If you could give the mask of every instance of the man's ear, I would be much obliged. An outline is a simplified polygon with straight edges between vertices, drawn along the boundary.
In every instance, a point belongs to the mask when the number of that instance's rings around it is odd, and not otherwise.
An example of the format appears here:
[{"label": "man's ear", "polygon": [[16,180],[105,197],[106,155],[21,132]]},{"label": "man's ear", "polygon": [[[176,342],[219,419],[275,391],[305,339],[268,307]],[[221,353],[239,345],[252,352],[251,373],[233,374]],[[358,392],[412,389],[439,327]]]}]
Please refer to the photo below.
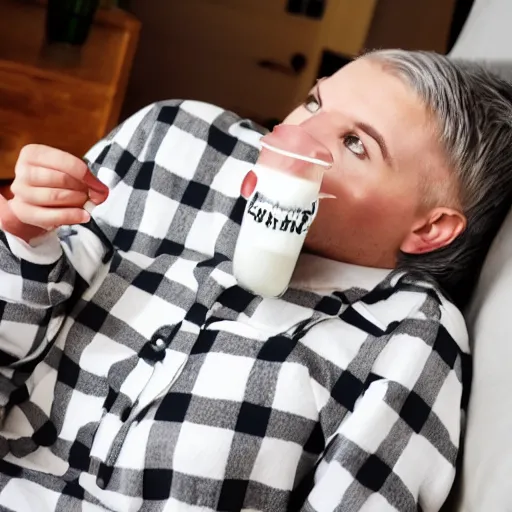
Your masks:
[{"label": "man's ear", "polygon": [[400,248],[402,252],[412,254],[421,254],[428,253],[449,245],[465,230],[467,221],[464,215],[457,210],[448,208],[434,208],[421,220],[413,225],[411,231],[403,242]]}]

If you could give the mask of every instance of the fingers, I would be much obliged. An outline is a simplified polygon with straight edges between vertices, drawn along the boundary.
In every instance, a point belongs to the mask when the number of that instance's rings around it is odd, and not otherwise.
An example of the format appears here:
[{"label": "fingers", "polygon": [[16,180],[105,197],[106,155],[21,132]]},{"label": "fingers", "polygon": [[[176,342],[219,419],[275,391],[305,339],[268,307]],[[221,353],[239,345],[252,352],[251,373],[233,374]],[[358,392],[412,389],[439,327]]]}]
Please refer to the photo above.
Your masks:
[{"label": "fingers", "polygon": [[241,188],[241,194],[246,200],[251,196],[255,189],[257,184],[257,175],[251,170],[245,177],[242,183]]},{"label": "fingers", "polygon": [[71,207],[82,208],[88,199],[88,193],[81,191],[53,188],[30,187],[18,185],[14,190],[15,196],[24,202],[35,206],[58,207]]},{"label": "fingers", "polygon": [[88,197],[95,205],[99,205],[106,201],[107,197],[108,199],[109,191],[106,187],[104,192],[98,192],[89,188]]},{"label": "fingers", "polygon": [[88,171],[88,167],[84,161],[66,152],[50,147],[42,145],[32,144],[26,146],[21,150],[17,166],[20,164],[38,167],[44,167],[50,169],[56,169],[82,182]]},{"label": "fingers", "polygon": [[87,168],[86,174],[84,176],[83,181],[88,187],[92,191],[105,196],[105,200],[108,195],[108,187],[102,183],[99,179],[94,176],[91,171]]},{"label": "fingers", "polygon": [[6,231],[11,231],[7,228],[13,226],[13,221],[17,221],[19,225],[18,219],[13,215],[9,207],[8,200],[0,194],[0,228]]},{"label": "fingers", "polygon": [[[73,190],[87,192],[88,188],[85,183],[63,172],[52,169],[46,167],[31,165],[24,163],[20,163],[17,167],[15,176],[31,187],[40,187]],[[13,186],[16,187],[16,181]]]},{"label": "fingers", "polygon": [[[16,176],[29,174],[32,176],[39,173],[42,168],[55,172],[59,172],[85,185],[90,192],[91,199],[97,204],[100,204],[106,200],[108,196],[108,187],[105,185],[93,175],[84,161],[70,154],[57,149],[42,145],[37,145],[33,144],[24,147],[21,151],[16,167]],[[32,185],[35,186],[43,186],[57,188],[69,188],[65,186],[51,185],[49,182],[42,185]],[[59,178],[55,177],[51,179],[66,180],[63,178]],[[76,189],[76,184],[71,188]],[[47,173],[44,174],[48,177]]]},{"label": "fingers", "polygon": [[50,230],[60,226],[86,223],[90,220],[90,216],[86,211],[81,208],[50,208],[24,203],[15,199],[8,203],[12,211],[19,221],[25,224],[41,228],[46,230]]},{"label": "fingers", "polygon": [[0,195],[0,229],[28,242],[42,235],[46,230],[37,227],[28,225],[23,223],[15,216],[10,207],[10,203],[4,197]]},{"label": "fingers", "polygon": [[13,198],[8,201],[2,197],[0,201],[0,222],[4,230],[27,241],[47,231],[61,226],[85,223],[90,220],[90,214],[84,210],[84,205],[91,201],[98,206],[108,198],[108,188],[93,175],[84,161],[60,150],[42,145],[28,145],[21,150],[16,166],[16,176],[11,188]]}]

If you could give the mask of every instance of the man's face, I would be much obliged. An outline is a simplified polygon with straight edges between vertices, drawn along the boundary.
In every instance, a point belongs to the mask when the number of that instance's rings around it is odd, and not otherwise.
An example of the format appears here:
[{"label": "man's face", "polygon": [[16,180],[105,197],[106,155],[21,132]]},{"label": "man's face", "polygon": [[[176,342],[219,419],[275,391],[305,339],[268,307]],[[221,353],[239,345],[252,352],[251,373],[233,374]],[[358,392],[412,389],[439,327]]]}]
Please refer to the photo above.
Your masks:
[{"label": "man's face", "polygon": [[428,213],[423,192],[431,179],[437,180],[447,178],[447,169],[435,133],[434,124],[422,102],[407,85],[387,71],[378,63],[362,58],[346,66],[333,76],[318,83],[304,103],[287,117],[284,124],[299,124],[329,148],[333,155],[334,166],[325,174],[322,191],[334,195],[337,199],[323,199],[316,219],[311,228],[306,241],[306,249],[329,258],[356,264],[386,268],[394,268],[400,248],[409,235]]}]

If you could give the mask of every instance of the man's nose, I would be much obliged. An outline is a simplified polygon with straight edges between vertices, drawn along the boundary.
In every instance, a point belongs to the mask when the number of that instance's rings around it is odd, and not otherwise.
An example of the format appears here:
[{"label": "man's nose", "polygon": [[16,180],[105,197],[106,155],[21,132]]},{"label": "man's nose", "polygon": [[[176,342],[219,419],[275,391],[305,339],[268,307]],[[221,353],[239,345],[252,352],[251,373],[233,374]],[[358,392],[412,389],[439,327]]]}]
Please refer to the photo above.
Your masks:
[{"label": "man's nose", "polygon": [[325,144],[336,134],[334,123],[331,114],[323,111],[310,117],[299,124],[299,126],[307,131],[312,136]]}]

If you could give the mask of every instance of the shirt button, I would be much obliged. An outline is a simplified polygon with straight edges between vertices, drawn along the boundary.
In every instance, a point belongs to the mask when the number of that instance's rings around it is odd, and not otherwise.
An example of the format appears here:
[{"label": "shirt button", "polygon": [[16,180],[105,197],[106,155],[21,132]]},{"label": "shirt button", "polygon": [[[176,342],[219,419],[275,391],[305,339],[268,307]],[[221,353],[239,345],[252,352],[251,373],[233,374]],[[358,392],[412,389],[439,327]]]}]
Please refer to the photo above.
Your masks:
[{"label": "shirt button", "polygon": [[129,417],[131,412],[131,408],[130,407],[126,407],[122,412],[121,416],[120,418],[122,422],[126,422],[127,421]]},{"label": "shirt button", "polygon": [[154,343],[155,343],[155,345],[156,349],[161,351],[162,350],[166,347],[166,344],[164,340],[160,338],[157,338]]}]

